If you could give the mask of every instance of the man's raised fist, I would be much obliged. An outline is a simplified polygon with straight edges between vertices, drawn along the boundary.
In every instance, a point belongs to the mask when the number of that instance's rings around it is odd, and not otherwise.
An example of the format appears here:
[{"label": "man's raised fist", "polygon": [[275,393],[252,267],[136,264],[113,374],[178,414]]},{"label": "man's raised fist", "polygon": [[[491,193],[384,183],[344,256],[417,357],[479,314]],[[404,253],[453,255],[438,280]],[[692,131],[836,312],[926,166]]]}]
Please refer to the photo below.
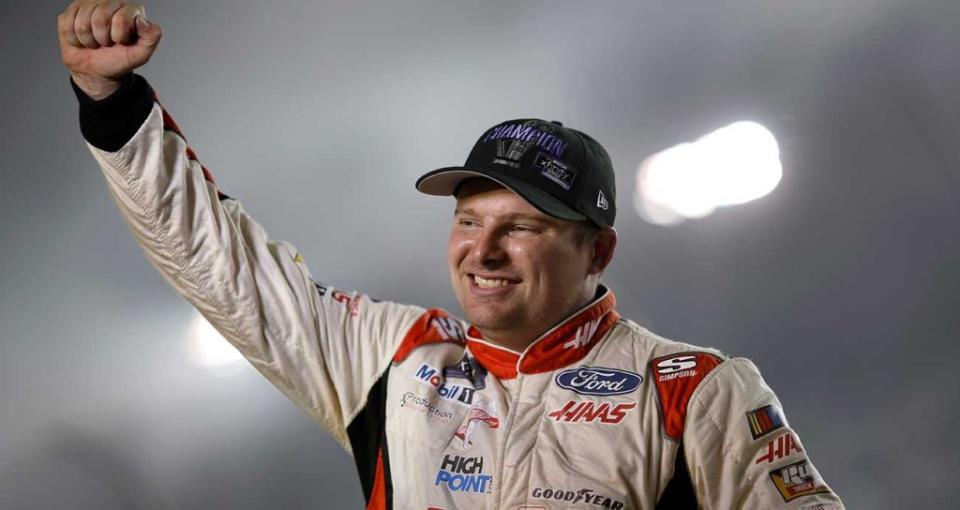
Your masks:
[{"label": "man's raised fist", "polygon": [[118,80],[126,74],[143,65],[150,59],[162,35],[162,27],[146,20],[144,6],[120,0],[75,0],[58,16],[58,32],[62,59],[77,85],[94,99],[101,99],[110,95],[119,85]]}]

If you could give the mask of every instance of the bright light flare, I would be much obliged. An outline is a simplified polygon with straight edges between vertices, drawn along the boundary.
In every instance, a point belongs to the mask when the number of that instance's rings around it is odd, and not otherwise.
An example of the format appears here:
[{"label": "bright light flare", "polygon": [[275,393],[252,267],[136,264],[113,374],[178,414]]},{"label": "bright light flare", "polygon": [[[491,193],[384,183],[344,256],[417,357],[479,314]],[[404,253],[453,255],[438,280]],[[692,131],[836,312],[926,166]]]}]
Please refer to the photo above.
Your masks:
[{"label": "bright light flare", "polygon": [[214,328],[202,315],[196,313],[190,327],[190,343],[193,356],[200,365],[213,369],[217,369],[238,364],[244,357],[225,339]]},{"label": "bright light flare", "polygon": [[714,131],[691,143],[683,143],[650,156],[638,167],[634,206],[639,215],[651,223],[662,225],[673,225],[688,219],[702,218],[712,214],[719,207],[741,204],[765,196],[777,186],[782,176],[782,167],[779,158],[779,147],[772,133],[760,124],[748,121],[740,121]]}]

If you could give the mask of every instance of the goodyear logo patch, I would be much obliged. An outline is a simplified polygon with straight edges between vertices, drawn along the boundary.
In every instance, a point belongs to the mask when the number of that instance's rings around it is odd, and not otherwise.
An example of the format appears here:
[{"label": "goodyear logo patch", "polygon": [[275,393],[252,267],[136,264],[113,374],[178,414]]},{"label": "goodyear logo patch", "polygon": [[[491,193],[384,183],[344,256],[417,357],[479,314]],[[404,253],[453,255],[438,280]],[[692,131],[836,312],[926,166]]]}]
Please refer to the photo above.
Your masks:
[{"label": "goodyear logo patch", "polygon": [[773,431],[784,427],[785,423],[781,412],[777,406],[773,405],[768,405],[758,409],[748,412],[746,416],[753,439],[757,439]]}]

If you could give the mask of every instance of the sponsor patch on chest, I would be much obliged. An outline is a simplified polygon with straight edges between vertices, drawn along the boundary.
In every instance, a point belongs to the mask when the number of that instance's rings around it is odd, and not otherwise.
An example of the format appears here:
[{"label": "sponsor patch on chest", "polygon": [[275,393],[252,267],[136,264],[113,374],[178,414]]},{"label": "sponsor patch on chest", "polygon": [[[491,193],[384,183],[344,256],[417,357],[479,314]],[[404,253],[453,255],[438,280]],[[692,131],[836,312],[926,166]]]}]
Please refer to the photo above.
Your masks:
[{"label": "sponsor patch on chest", "polygon": [[468,386],[447,382],[441,370],[427,363],[422,363],[412,376],[416,380],[425,385],[433,387],[436,393],[440,398],[452,401],[467,406],[473,405],[476,389]]},{"label": "sponsor patch on chest", "polygon": [[622,510],[624,507],[624,503],[612,497],[600,493],[593,489],[587,488],[582,488],[578,490],[571,490],[536,487],[531,490],[530,496],[534,499],[555,501],[567,505],[577,505],[574,507],[579,508],[583,505],[589,505],[600,508],[604,508],[612,510]]},{"label": "sponsor patch on chest", "polygon": [[452,492],[488,493],[492,491],[492,475],[484,474],[484,457],[480,456],[472,457],[446,454],[443,458],[440,468],[435,479],[435,486],[443,487]]},{"label": "sponsor patch on chest", "polygon": [[547,417],[557,422],[574,423],[598,423],[614,425],[618,424],[637,406],[637,402],[615,404],[608,402],[599,403],[590,401],[580,401],[570,400],[559,409],[550,412]]},{"label": "sponsor patch on chest", "polygon": [[644,379],[638,374],[624,370],[599,367],[582,366],[561,372],[555,378],[556,384],[562,388],[570,390],[583,395],[607,396],[622,395],[635,391]]}]

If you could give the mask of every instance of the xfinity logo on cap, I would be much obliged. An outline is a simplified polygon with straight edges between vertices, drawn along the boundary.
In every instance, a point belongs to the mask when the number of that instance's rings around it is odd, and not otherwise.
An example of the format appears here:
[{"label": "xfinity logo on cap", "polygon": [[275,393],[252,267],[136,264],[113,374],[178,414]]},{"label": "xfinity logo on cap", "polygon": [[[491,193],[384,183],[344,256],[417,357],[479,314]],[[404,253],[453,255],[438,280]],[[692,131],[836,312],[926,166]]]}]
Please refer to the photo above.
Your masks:
[{"label": "xfinity logo on cap", "polygon": [[577,368],[564,371],[556,376],[555,381],[560,387],[585,395],[596,395],[607,396],[627,394],[637,389],[643,380],[642,376],[628,371],[598,367],[581,366]]},{"label": "xfinity logo on cap", "polygon": [[569,165],[560,160],[540,152],[537,156],[534,162],[534,166],[540,170],[541,175],[551,180],[565,190],[570,190],[576,177],[576,171]]}]

